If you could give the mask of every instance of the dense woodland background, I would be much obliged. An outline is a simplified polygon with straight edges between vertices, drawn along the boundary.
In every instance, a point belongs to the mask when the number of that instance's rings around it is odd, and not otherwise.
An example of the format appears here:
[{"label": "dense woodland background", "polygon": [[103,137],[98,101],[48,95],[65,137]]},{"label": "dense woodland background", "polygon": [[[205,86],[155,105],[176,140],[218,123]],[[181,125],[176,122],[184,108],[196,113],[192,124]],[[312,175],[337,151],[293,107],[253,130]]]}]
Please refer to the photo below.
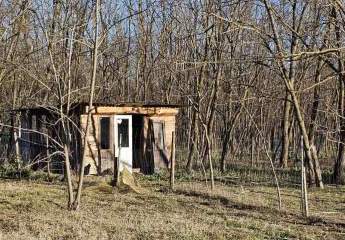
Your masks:
[{"label": "dense woodland background", "polygon": [[[345,150],[344,146],[345,138],[345,3],[341,0],[213,0],[136,0],[100,1],[99,20],[95,21],[95,3],[90,0],[1,0],[0,5],[0,115],[1,161],[12,161],[14,137],[10,133],[11,129],[17,130],[18,119],[10,113],[12,109],[36,106],[53,107],[89,100],[95,51],[97,53],[94,101],[113,103],[123,102],[170,103],[181,105],[177,129],[177,158],[179,167],[188,170],[208,168],[210,162],[222,172],[235,165],[270,167],[270,160],[277,168],[291,168],[299,166],[301,139],[303,143],[308,169],[310,183],[322,187],[322,172],[331,171],[333,183],[344,182]],[[63,121],[68,121],[68,113],[57,107]]]}]

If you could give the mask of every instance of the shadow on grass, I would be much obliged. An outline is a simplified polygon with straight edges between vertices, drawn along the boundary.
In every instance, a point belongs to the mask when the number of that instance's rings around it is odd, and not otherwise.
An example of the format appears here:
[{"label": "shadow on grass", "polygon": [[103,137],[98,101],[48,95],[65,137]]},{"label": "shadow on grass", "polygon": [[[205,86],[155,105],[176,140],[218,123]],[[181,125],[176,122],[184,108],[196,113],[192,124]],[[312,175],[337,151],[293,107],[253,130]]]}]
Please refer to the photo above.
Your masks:
[{"label": "shadow on grass", "polygon": [[[220,195],[214,195],[207,193],[195,191],[176,189],[173,194],[180,195],[197,198],[195,199],[197,200],[192,202],[196,204],[211,206],[219,202],[223,207],[239,211],[227,211],[231,214],[235,216],[245,217],[249,217],[254,218],[268,222],[275,221],[279,221],[294,224],[304,225],[308,226],[313,225],[327,228],[328,232],[330,230],[338,232],[345,232],[345,223],[329,220],[323,219],[319,217],[313,216],[306,218],[303,217],[299,214],[294,213],[284,210],[280,210],[265,206],[258,206],[234,201]],[[205,205],[205,199],[208,202]]]},{"label": "shadow on grass", "polygon": [[211,203],[213,202],[217,202],[221,203],[224,207],[237,209],[238,210],[251,210],[263,213],[271,212],[272,213],[282,213],[277,210],[268,207],[262,206],[258,206],[235,202],[223,196],[219,195],[214,195],[207,193],[194,191],[184,190],[179,189],[173,192],[176,194],[192,197],[195,197],[201,199],[206,200]]}]

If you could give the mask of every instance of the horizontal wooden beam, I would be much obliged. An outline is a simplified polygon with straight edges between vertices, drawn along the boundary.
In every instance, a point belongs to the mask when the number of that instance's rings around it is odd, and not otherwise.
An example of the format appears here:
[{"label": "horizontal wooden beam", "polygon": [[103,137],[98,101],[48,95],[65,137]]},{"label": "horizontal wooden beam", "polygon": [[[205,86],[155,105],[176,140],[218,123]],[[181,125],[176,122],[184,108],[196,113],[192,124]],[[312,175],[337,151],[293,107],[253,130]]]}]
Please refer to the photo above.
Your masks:
[{"label": "horizontal wooden beam", "polygon": [[[177,115],[178,113],[178,108],[155,107],[154,107],[95,107],[92,113],[99,114],[133,114],[152,115]],[[88,110],[88,107],[86,107],[85,112],[85,114]]]}]

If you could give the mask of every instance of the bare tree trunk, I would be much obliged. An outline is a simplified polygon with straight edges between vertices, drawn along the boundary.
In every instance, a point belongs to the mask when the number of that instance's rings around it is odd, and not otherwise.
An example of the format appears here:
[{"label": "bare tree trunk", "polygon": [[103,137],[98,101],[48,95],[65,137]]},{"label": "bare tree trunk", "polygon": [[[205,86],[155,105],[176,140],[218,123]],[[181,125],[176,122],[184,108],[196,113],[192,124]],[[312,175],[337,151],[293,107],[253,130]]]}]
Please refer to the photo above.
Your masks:
[{"label": "bare tree trunk", "polygon": [[220,168],[221,172],[225,172],[226,168],[225,160],[228,153],[230,139],[231,137],[231,131],[227,130],[226,131],[225,136],[223,136],[222,143],[222,149],[220,161]]},{"label": "bare tree trunk", "polygon": [[251,164],[252,168],[254,166],[255,156],[255,141],[254,134],[252,134],[251,139]]},{"label": "bare tree trunk", "polygon": [[339,82],[339,93],[338,108],[338,112],[340,116],[339,119],[340,123],[339,140],[338,152],[336,160],[334,165],[333,172],[333,183],[338,184],[344,184],[345,182],[344,174],[345,168],[345,116],[345,84],[345,76],[342,75],[338,77],[340,78]]},{"label": "bare tree trunk", "polygon": [[93,60],[92,73],[90,85],[89,99],[88,112],[87,120],[84,138],[83,141],[83,153],[82,157],[80,170],[79,177],[78,187],[75,200],[74,199],[73,208],[74,210],[78,210],[80,206],[80,202],[83,183],[84,175],[84,169],[85,161],[87,153],[87,144],[91,126],[93,106],[93,102],[95,87],[97,69],[98,49],[98,33],[99,11],[99,0],[96,0],[95,7],[95,24],[94,37],[93,56]]},{"label": "bare tree trunk", "polygon": [[289,151],[290,139],[289,128],[290,130],[290,119],[291,101],[291,97],[289,93],[287,91],[286,94],[286,99],[284,102],[284,115],[283,122],[282,141],[282,150],[280,158],[280,166],[284,168],[287,168],[288,164]]},{"label": "bare tree trunk", "polygon": [[[223,172],[225,172],[226,165],[225,163],[225,159],[228,153],[229,148],[229,144],[231,141],[233,133],[234,130],[238,119],[242,112],[244,106],[244,102],[248,92],[247,89],[246,89],[240,103],[240,105],[235,112],[235,113],[231,120],[230,121],[226,121],[227,128],[224,130],[225,132],[224,136],[222,140],[222,151],[220,161],[220,170]],[[228,110],[231,111],[231,109]]]},{"label": "bare tree trunk", "polygon": [[[322,178],[321,170],[317,156],[316,150],[310,143],[305,124],[300,108],[300,106],[294,91],[291,90],[291,86],[288,86],[290,93],[291,94],[297,119],[303,138],[305,151],[308,159],[310,160],[308,161],[313,161],[316,185],[322,189],[324,188]],[[288,82],[287,85],[289,85]]]},{"label": "bare tree trunk", "polygon": [[[344,174],[345,168],[345,77],[344,70],[345,70],[343,58],[343,54],[340,52],[337,53],[338,63],[338,80],[339,88],[338,107],[339,127],[339,141],[337,157],[334,165],[333,174],[333,183],[340,184],[345,184],[345,178]],[[342,41],[341,32],[338,24],[335,24],[335,34],[337,42],[337,47],[340,48],[340,42]],[[335,21],[337,21],[338,16],[335,8],[333,6],[331,14]]]},{"label": "bare tree trunk", "polygon": [[69,153],[69,148],[67,144],[64,144],[63,149],[64,147],[65,163],[65,168],[66,174],[65,174],[67,182],[68,194],[68,208],[71,209],[72,209],[72,205],[74,200],[73,192],[73,188],[71,176],[71,171]]},{"label": "bare tree trunk", "polygon": [[[314,94],[313,99],[312,110],[310,118],[309,131],[308,135],[311,143],[313,145],[315,145],[315,135],[316,121],[318,110],[319,103],[320,99],[319,93],[320,89],[317,85],[314,89]],[[314,169],[314,165],[312,161],[309,160],[311,159],[305,159],[307,160],[307,164],[310,170],[309,173],[309,181],[312,186],[314,181],[315,177],[314,171],[311,171]],[[318,61],[315,78],[315,84],[317,84],[320,82],[321,74],[320,69],[321,71],[321,67],[322,63],[320,58]]]},{"label": "bare tree trunk", "polygon": [[303,137],[301,137],[301,200],[302,214],[304,217],[308,217],[309,216],[308,201],[307,189],[306,178],[305,164],[304,160],[303,145]]},{"label": "bare tree trunk", "polygon": [[[286,89],[291,96],[291,100],[293,104],[295,113],[299,126],[301,133],[303,137],[305,151],[308,159],[308,161],[313,161],[314,166],[315,180],[317,186],[323,189],[323,185],[321,171],[317,157],[315,149],[310,143],[302,113],[299,102],[294,89],[293,84],[294,74],[290,72],[293,70],[290,65],[290,71],[289,75],[286,73],[288,72],[285,66],[284,60],[282,58],[278,58],[277,61],[279,68],[282,73],[282,76]],[[271,24],[274,36],[273,40],[274,40],[277,51],[279,54],[283,54],[283,50],[281,40],[279,37],[275,20],[272,14],[272,7],[270,3],[266,0],[264,2]],[[291,56],[290,59],[293,63],[295,61]]]},{"label": "bare tree trunk", "polygon": [[213,191],[215,187],[214,179],[214,175],[212,159],[211,140],[210,142],[209,132],[208,134],[207,130],[207,126],[204,124],[205,131],[206,131],[205,135],[206,139],[207,154],[209,165],[210,173],[211,189]]},{"label": "bare tree trunk", "polygon": [[170,187],[172,191],[174,190],[175,186],[175,150],[176,146],[175,141],[175,132],[173,132],[172,135],[172,140],[171,155],[170,164],[171,162],[170,169]]},{"label": "bare tree trunk", "polygon": [[197,114],[198,116],[197,110],[193,110],[192,122],[191,126],[190,143],[188,147],[189,148],[188,157],[186,168],[187,172],[191,173],[193,165],[193,161],[194,153],[196,149],[197,133]]}]

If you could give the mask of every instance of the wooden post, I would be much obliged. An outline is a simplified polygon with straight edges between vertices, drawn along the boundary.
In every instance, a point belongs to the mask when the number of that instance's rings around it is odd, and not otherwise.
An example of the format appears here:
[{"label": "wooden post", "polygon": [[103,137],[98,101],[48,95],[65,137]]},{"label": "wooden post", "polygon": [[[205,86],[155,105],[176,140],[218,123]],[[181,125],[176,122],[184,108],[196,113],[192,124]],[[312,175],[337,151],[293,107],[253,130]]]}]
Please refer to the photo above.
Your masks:
[{"label": "wooden post", "polygon": [[175,168],[175,132],[172,132],[172,141],[171,154],[171,158],[170,175],[170,187],[173,192],[174,188]]},{"label": "wooden post", "polygon": [[51,174],[50,163],[51,159],[50,158],[49,143],[48,132],[46,132],[47,136],[45,137],[46,143],[46,151],[47,163],[47,167],[48,179],[50,179]]},{"label": "wooden post", "polygon": [[308,217],[309,216],[308,203],[307,192],[306,175],[304,159],[304,150],[303,137],[301,137],[301,202],[302,214],[304,217]]},{"label": "wooden post", "polygon": [[120,157],[121,143],[122,137],[120,134],[119,140],[118,155],[116,158],[116,148],[115,143],[113,147],[114,151],[114,186],[119,186],[120,180]]},{"label": "wooden post", "polygon": [[13,128],[13,132],[15,147],[15,161],[17,165],[17,170],[19,171],[21,168],[21,164],[20,147],[20,143],[19,143],[21,136],[21,123],[20,119],[18,122],[18,116],[19,115],[15,114],[14,121],[14,125],[18,126],[18,129]]},{"label": "wooden post", "polygon": [[118,157],[116,157],[116,147],[114,143],[113,145],[113,158],[114,162],[113,175],[113,183],[112,183],[114,187],[116,186],[117,182],[117,168],[118,166],[117,161]]},{"label": "wooden post", "polygon": [[113,179],[114,183],[113,181],[114,186],[118,186],[119,184],[119,177],[120,173],[119,168],[119,155],[117,158],[115,154],[116,148],[114,143],[114,148],[113,146],[114,150],[114,181]]},{"label": "wooden post", "polygon": [[119,186],[120,180],[120,161],[121,151],[122,139],[122,135],[120,134],[119,138],[118,149],[119,153],[118,151],[117,166],[117,174],[116,185]]},{"label": "wooden post", "polygon": [[116,172],[116,186],[119,186],[120,180],[120,152],[116,160],[117,167]]}]

